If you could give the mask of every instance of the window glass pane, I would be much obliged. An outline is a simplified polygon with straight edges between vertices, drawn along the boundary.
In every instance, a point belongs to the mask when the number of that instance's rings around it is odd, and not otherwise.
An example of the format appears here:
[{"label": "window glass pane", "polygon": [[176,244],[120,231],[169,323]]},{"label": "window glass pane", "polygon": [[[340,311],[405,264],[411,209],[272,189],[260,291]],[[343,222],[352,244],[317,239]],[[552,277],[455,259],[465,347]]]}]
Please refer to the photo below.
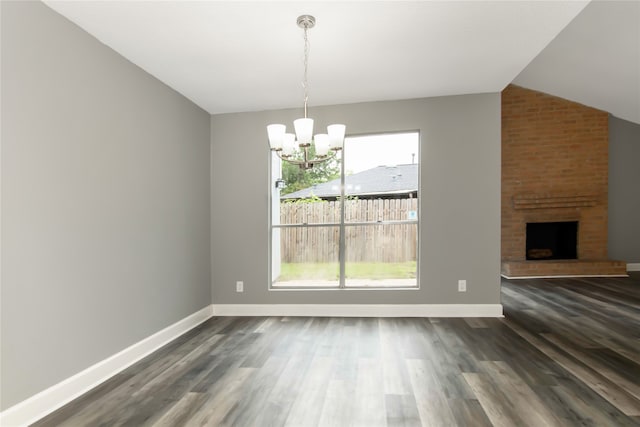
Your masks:
[{"label": "window glass pane", "polygon": [[417,203],[415,203],[416,208],[403,211],[394,205],[388,204],[384,206],[381,201],[392,199],[402,200],[407,199],[417,199],[418,191],[419,133],[398,133],[391,134],[352,137],[345,139],[345,193],[346,201],[345,222],[370,222],[394,220],[417,220]]},{"label": "window glass pane", "polygon": [[279,201],[281,213],[279,217],[280,224],[309,224],[340,223],[340,173],[341,169],[339,152],[337,157],[324,163],[316,164],[312,169],[306,170],[301,169],[296,165],[286,162],[281,162],[280,176],[273,179],[281,178],[284,182],[285,187],[280,190],[274,191],[274,203]]},{"label": "window glass pane", "polygon": [[350,287],[415,287],[417,283],[417,234],[418,227],[416,223],[397,224],[346,225],[345,230],[345,253],[346,257],[345,270],[345,286]]},{"label": "window glass pane", "polygon": [[392,221],[417,221],[418,198],[405,198],[403,199],[353,199],[345,201],[345,222],[369,222]]},{"label": "window glass pane", "polygon": [[304,226],[302,227],[292,227],[274,228],[272,234],[272,279],[273,287],[337,287],[339,283],[339,226],[328,226],[312,227]]},{"label": "window glass pane", "polygon": [[281,201],[279,205],[280,224],[284,225],[289,224],[339,224],[340,220],[340,202],[335,200],[329,201],[319,199],[317,200],[300,199],[296,200],[291,199]]}]

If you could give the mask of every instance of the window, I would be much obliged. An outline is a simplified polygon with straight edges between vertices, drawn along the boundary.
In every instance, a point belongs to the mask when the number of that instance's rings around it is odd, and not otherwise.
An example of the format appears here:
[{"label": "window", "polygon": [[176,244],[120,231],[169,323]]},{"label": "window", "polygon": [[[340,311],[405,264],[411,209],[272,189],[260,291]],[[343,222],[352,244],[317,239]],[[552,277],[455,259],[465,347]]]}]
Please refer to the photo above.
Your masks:
[{"label": "window", "polygon": [[[346,137],[343,151],[333,160],[307,171],[280,160],[276,155],[272,153],[271,184],[272,193],[271,232],[271,283],[273,289],[300,288],[405,288],[417,287],[418,256],[419,133],[412,132]],[[284,179],[286,187],[281,190],[275,184],[278,179]]]}]

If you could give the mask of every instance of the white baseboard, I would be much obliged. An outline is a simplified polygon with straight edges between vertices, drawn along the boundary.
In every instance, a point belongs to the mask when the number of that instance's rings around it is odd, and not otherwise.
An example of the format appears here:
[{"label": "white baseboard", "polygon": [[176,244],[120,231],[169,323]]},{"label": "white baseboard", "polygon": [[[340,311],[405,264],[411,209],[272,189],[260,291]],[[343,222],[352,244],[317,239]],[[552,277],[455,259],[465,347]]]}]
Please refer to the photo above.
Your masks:
[{"label": "white baseboard", "polygon": [[628,263],[627,266],[627,271],[640,271],[640,263]]},{"label": "white baseboard", "polygon": [[355,317],[503,317],[503,308],[501,304],[218,304],[213,306],[213,314],[219,316],[292,316]]},{"label": "white baseboard", "polygon": [[27,426],[42,418],[93,388],[186,332],[213,316],[213,306],[210,305],[125,349],[31,397],[7,409],[0,414],[0,426],[6,427],[21,426]]}]

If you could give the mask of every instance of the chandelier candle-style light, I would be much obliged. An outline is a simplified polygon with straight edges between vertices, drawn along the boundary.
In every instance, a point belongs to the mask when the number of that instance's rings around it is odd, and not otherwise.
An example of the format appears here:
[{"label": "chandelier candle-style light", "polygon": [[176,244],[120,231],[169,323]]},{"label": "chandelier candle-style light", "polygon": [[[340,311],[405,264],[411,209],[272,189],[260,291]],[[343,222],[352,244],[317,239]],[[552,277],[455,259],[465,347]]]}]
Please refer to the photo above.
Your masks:
[{"label": "chandelier candle-style light", "polygon": [[[270,147],[282,160],[298,165],[302,170],[311,169],[316,164],[324,162],[334,158],[337,152],[341,150],[343,146],[346,126],[342,124],[334,124],[327,126],[327,134],[317,134],[313,137],[313,119],[307,117],[308,89],[307,75],[308,67],[309,44],[307,31],[315,26],[315,18],[310,15],[302,15],[297,18],[297,25],[304,30],[304,71],[303,78],[304,100],[304,117],[294,121],[295,134],[287,133],[285,124],[272,124],[267,126],[267,130]],[[315,151],[315,156],[311,157],[310,149],[313,144]],[[302,159],[297,155],[298,151],[302,153]]]}]

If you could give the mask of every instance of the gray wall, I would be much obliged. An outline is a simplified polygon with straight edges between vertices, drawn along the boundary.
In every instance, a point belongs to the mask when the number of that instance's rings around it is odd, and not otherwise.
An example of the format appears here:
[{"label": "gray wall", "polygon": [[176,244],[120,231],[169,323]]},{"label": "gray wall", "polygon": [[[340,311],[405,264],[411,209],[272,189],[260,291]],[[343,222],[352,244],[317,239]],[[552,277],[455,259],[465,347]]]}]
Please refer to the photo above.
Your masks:
[{"label": "gray wall", "polygon": [[[389,290],[373,290],[268,291],[268,268],[269,154],[265,125],[275,122],[291,124],[301,110],[288,110],[216,115],[211,120],[211,161],[212,166],[211,195],[215,203],[212,209],[212,289],[214,304],[333,303],[420,303],[427,304],[450,303],[478,303],[495,304],[500,302],[500,94],[481,94],[425,99],[357,104],[311,108],[310,113],[319,128],[333,122],[346,123],[348,134],[356,134],[418,129],[421,133],[421,164],[420,289],[407,291]],[[468,293],[457,293],[457,279],[468,279]],[[236,280],[244,280],[245,293],[235,293]]]},{"label": "gray wall", "polygon": [[209,115],[199,108],[39,2],[2,2],[1,7],[2,101],[2,279],[1,302],[2,410],[80,371],[210,304]]},{"label": "gray wall", "polygon": [[640,263],[640,124],[633,123],[609,115],[609,177],[608,254],[611,259],[622,260],[628,263]]}]

